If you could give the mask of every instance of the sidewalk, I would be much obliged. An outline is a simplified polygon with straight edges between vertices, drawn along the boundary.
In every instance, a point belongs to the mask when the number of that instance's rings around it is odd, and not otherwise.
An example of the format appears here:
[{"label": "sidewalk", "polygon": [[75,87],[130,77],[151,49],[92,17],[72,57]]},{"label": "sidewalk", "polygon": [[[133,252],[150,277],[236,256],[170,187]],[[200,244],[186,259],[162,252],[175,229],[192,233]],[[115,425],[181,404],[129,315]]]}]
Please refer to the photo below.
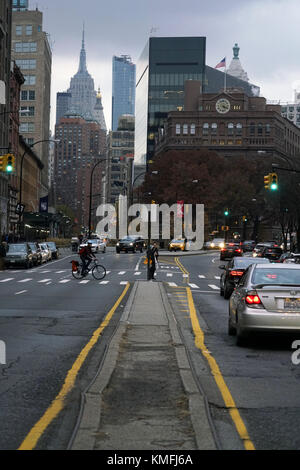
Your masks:
[{"label": "sidewalk", "polygon": [[141,281],[135,283],[118,328],[109,346],[101,371],[86,394],[84,409],[72,447],[73,450],[91,449],[98,450],[212,450],[216,448],[207,417],[203,398],[200,393],[193,378],[184,346],[181,340],[169,302],[162,283]]}]

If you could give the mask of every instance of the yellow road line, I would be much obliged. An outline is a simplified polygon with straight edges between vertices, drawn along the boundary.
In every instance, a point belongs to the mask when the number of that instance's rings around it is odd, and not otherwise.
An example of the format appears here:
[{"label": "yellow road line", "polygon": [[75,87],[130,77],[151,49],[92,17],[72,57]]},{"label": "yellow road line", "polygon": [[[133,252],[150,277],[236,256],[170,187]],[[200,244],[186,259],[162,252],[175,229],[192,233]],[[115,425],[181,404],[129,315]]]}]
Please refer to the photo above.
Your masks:
[{"label": "yellow road line", "polygon": [[210,369],[223,398],[225,405],[229,410],[229,412],[239,435],[243,442],[246,450],[256,450],[249,436],[245,425],[242,419],[231,394],[227,386],[216,361],[209,351],[208,351],[204,341],[204,334],[200,326],[197,316],[190,287],[186,288],[189,304],[190,312],[190,316],[195,337],[195,344],[198,349],[200,349],[203,355],[208,362]]},{"label": "yellow road line", "polygon": [[67,396],[74,386],[76,378],[91,349],[94,347],[103,331],[110,321],[120,303],[126,294],[130,286],[128,282],[121,295],[114,305],[108,313],[98,329],[95,330],[90,340],[82,350],[71,368],[68,372],[64,383],[60,391],[44,414],[30,431],[20,446],[18,450],[30,450],[34,449],[38,441],[48,426],[57,416],[63,408],[65,404],[64,402]]}]

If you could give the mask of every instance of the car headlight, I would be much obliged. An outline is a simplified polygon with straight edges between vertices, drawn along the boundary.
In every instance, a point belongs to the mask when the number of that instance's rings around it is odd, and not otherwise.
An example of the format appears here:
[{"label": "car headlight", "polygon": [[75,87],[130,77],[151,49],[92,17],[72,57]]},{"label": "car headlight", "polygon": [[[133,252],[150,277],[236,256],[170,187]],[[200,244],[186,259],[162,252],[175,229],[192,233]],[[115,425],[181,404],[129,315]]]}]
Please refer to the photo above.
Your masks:
[{"label": "car headlight", "polygon": [[119,243],[117,243],[116,246],[119,246]]},{"label": "car headlight", "polygon": [[219,247],[220,245],[220,248],[224,248],[225,247],[224,243],[220,243]]},{"label": "car headlight", "polygon": [[130,243],[130,246],[133,246],[133,243]]},{"label": "car headlight", "polygon": [[210,246],[213,247],[216,245],[213,243],[211,243]]}]

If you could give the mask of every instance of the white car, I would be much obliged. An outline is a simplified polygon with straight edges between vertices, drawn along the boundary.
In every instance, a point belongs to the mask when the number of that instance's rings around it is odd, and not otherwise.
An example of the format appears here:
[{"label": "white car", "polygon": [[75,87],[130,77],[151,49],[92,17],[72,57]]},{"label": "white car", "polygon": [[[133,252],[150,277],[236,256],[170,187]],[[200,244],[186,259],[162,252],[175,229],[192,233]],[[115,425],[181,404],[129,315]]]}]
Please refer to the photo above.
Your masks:
[{"label": "white car", "polygon": [[225,240],[221,238],[214,238],[210,243],[209,249],[220,249],[225,247]]},{"label": "white car", "polygon": [[99,239],[88,239],[87,242],[80,245],[79,249],[83,247],[83,246],[87,246],[88,243],[91,243],[91,248],[93,253],[98,253],[100,252],[105,253],[106,251],[106,243]]},{"label": "white car", "polygon": [[39,246],[41,250],[42,258],[42,263],[50,261],[52,258],[51,250],[50,249],[46,243],[40,243]]}]

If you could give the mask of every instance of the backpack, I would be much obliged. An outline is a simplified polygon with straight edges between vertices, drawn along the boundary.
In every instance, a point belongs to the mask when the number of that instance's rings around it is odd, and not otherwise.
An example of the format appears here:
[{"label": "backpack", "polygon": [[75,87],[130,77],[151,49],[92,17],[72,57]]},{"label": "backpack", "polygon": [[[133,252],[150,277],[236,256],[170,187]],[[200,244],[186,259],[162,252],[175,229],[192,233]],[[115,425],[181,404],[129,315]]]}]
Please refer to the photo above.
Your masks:
[{"label": "backpack", "polygon": [[83,255],[87,253],[87,248],[85,247],[81,247],[79,251],[79,255]]}]

